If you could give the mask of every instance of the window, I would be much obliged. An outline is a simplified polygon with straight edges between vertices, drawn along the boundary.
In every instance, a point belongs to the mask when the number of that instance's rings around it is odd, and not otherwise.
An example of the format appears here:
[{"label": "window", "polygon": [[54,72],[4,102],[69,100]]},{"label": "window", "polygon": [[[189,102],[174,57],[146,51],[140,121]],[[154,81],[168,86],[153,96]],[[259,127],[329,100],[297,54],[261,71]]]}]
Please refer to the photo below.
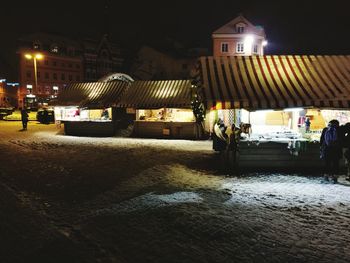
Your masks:
[{"label": "window", "polygon": [[31,78],[31,71],[27,71],[26,74],[26,75],[28,79]]},{"label": "window", "polygon": [[61,80],[65,80],[65,74],[62,73],[61,76]]},{"label": "window", "polygon": [[64,67],[65,67],[65,63],[62,63],[61,66]]},{"label": "window", "polygon": [[40,72],[37,72],[37,76],[39,79],[41,75]]},{"label": "window", "polygon": [[51,48],[51,52],[54,53],[58,53],[59,49],[57,45],[52,45]]},{"label": "window", "polygon": [[257,54],[258,52],[258,46],[259,45],[255,44],[253,46],[253,53]]},{"label": "window", "polygon": [[69,68],[72,68],[72,64],[70,62],[68,65]]},{"label": "window", "polygon": [[56,66],[57,64],[57,62],[55,61],[53,61],[53,66]]},{"label": "window", "polygon": [[49,73],[47,72],[45,72],[45,79],[49,79]]},{"label": "window", "polygon": [[236,52],[239,53],[244,53],[244,43],[237,43],[237,45]]},{"label": "window", "polygon": [[80,67],[80,65],[78,64],[76,64],[76,68],[79,69]]},{"label": "window", "polygon": [[69,75],[69,81],[72,81],[73,79],[72,75]]},{"label": "window", "polygon": [[228,43],[221,43],[221,52],[223,53],[227,53],[228,51]]},{"label": "window", "polygon": [[78,74],[76,77],[76,81],[80,81],[80,76]]},{"label": "window", "polygon": [[48,60],[46,60],[44,61],[45,65],[48,65],[48,63],[49,65]]},{"label": "window", "polygon": [[53,73],[53,79],[56,80],[57,80],[57,73]]},{"label": "window", "polygon": [[188,65],[186,64],[182,64],[182,68],[183,70],[187,70],[188,69]]},{"label": "window", "polygon": [[240,26],[242,25],[238,26],[237,25],[236,31],[237,29],[237,33],[241,34],[244,33],[244,26]]},{"label": "window", "polygon": [[38,42],[34,42],[33,45],[33,49],[40,49],[41,47],[40,43]]}]

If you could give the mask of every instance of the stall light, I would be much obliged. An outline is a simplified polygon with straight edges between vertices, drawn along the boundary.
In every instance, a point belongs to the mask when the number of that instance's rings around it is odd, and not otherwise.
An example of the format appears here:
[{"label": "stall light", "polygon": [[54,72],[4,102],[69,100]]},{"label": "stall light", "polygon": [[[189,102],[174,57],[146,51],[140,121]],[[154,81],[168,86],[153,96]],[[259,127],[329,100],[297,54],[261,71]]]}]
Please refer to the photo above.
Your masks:
[{"label": "stall light", "polygon": [[304,110],[303,108],[287,108],[283,110],[286,112],[298,112]]},{"label": "stall light", "polygon": [[27,89],[32,89],[33,87],[33,86],[29,84],[25,87],[27,87]]},{"label": "stall light", "polygon": [[32,94],[29,94],[25,96],[28,98],[35,98],[36,96]]},{"label": "stall light", "polygon": [[0,79],[0,83],[5,82],[6,82],[6,79]]}]

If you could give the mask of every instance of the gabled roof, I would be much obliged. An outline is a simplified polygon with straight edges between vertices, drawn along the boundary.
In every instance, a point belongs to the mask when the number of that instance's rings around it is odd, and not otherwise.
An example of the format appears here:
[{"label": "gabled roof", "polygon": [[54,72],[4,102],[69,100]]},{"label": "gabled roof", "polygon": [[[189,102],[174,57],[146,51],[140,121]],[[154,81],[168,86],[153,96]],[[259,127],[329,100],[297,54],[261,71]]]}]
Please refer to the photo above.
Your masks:
[{"label": "gabled roof", "polygon": [[292,107],[308,107],[349,109],[350,105],[350,56],[290,56],[278,55],[280,56],[242,56],[220,57],[201,57],[199,64],[198,79],[203,89],[203,98],[208,108],[243,108],[252,110],[265,109],[278,109]]},{"label": "gabled roof", "polygon": [[239,16],[229,22],[223,26],[214,31],[213,34],[232,34],[236,33],[235,27],[237,23],[242,23],[246,24],[250,31],[250,33],[253,33],[258,35],[265,36],[265,33],[263,27],[254,25],[242,15],[239,15]]}]

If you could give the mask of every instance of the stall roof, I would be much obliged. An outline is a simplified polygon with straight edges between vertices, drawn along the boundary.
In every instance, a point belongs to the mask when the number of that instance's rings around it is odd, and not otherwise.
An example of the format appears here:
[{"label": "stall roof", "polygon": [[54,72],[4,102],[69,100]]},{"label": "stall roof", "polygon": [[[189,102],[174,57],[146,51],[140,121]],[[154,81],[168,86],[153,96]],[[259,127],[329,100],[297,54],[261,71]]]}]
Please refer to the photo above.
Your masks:
[{"label": "stall roof", "polygon": [[75,83],[67,86],[63,89],[60,92],[55,105],[64,106],[74,106],[94,108],[99,108],[108,107],[116,104],[120,99],[122,95],[130,84],[126,82],[122,81],[114,81],[112,82],[102,82],[80,83]]},{"label": "stall roof", "polygon": [[350,104],[350,56],[281,56],[242,56],[220,57],[201,57],[199,61],[198,79],[203,88],[203,98],[208,108],[215,109],[245,108],[250,110],[265,109],[277,109],[291,107],[349,108]]},{"label": "stall roof", "polygon": [[177,108],[191,108],[191,80],[165,80],[163,81],[134,81],[130,86],[127,91],[122,97],[118,106],[122,107],[145,108],[158,108],[162,107]]}]

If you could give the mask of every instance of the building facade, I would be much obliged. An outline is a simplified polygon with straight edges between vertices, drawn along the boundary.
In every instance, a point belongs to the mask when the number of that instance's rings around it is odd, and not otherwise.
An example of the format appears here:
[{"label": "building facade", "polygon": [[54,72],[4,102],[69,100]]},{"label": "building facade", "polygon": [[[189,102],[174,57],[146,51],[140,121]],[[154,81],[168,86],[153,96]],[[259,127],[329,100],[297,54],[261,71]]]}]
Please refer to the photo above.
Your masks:
[{"label": "building facade", "polygon": [[264,55],[264,47],[267,43],[265,32],[263,27],[254,25],[241,15],[240,15],[228,23],[216,30],[212,33],[213,47],[213,56],[239,56],[260,55]]},{"label": "building facade", "polygon": [[56,97],[60,89],[71,83],[83,81],[83,68],[82,49],[79,43],[70,39],[64,37],[40,33],[27,36],[20,39],[18,54],[19,54],[19,78],[20,86],[18,92],[18,107],[34,107],[47,104],[52,99]]},{"label": "building facade", "polygon": [[19,47],[18,51],[19,59],[19,80],[20,86],[18,90],[18,107],[34,107],[49,104],[50,100],[56,98],[60,90],[67,85],[76,82],[91,82],[96,81],[104,75],[121,70],[123,61],[120,48],[108,41],[107,36],[103,36],[101,41],[90,40],[76,41],[69,38],[56,35],[41,33],[36,33],[21,38],[19,41]]},{"label": "building facade", "polygon": [[163,80],[186,79],[190,79],[193,70],[194,70],[199,56],[207,53],[207,49],[187,49],[183,52],[165,52],[149,46],[142,46],[139,50],[130,70],[130,74],[134,79],[139,80]]},{"label": "building facade", "polygon": [[121,72],[124,60],[122,56],[122,51],[120,47],[114,43],[109,41],[107,35],[104,35],[100,41],[96,41],[91,39],[87,39],[82,42],[83,46],[84,80],[88,82],[96,81],[106,75],[110,73]]}]

